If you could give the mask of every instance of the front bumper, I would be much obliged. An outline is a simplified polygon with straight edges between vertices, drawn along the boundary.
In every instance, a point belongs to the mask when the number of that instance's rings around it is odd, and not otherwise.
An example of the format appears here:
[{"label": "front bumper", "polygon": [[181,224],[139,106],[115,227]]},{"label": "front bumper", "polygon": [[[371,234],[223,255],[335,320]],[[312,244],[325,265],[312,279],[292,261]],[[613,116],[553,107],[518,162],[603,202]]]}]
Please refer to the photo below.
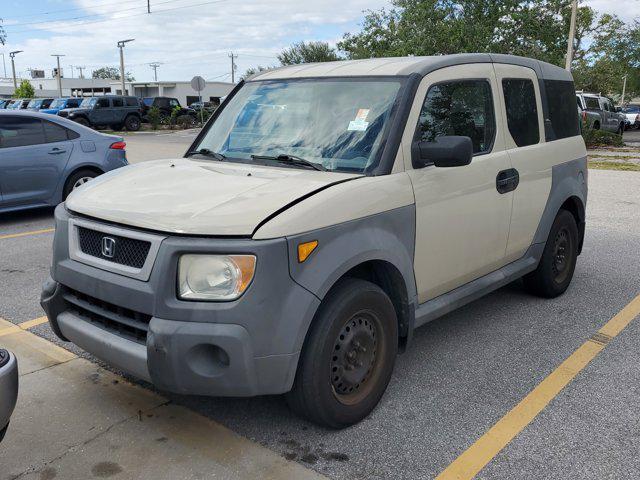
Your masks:
[{"label": "front bumper", "polygon": [[18,392],[18,370],[16,357],[9,351],[9,361],[0,367],[0,431],[2,431],[8,424],[16,404]]},{"label": "front bumper", "polygon": [[[137,377],[151,382],[159,389],[178,393],[217,396],[248,396],[283,393],[291,389],[306,332],[320,301],[292,280],[289,273],[286,239],[259,242],[246,239],[215,239],[168,237],[162,240],[148,281],[130,278],[70,259],[67,223],[70,215],[60,206],[56,210],[56,230],[52,276],[43,286],[41,302],[53,330],[61,339],[72,342],[110,364]],[[176,298],[176,274],[179,255],[187,252],[232,253],[253,253],[259,258],[253,283],[240,299],[230,302],[186,302]],[[144,334],[133,334],[124,323],[144,324]]]}]

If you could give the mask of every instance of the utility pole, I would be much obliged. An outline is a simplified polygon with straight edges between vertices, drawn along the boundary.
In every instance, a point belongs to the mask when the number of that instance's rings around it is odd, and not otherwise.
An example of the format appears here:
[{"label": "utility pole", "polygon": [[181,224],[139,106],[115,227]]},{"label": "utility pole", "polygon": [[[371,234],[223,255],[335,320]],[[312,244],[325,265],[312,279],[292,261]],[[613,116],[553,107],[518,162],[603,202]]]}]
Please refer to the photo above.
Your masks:
[{"label": "utility pole", "polygon": [[71,73],[71,77],[73,80],[74,76],[74,66],[72,65],[68,65],[70,66]]},{"label": "utility pole", "polygon": [[149,63],[149,65],[154,71],[154,81],[158,82],[157,71],[158,67],[164,63],[161,62],[151,62],[153,63]]},{"label": "utility pole", "polygon": [[150,6],[150,0],[147,0],[147,13],[149,14],[151,13]]},{"label": "utility pole", "polygon": [[84,66],[76,66],[76,67],[79,71],[79,78],[81,79],[85,78],[83,76],[83,72],[82,72],[84,68],[87,68]]},{"label": "utility pole", "polygon": [[235,59],[238,58],[238,55],[232,52],[228,55],[231,60],[231,75],[232,83],[235,83],[235,72],[237,67],[235,63]]},{"label": "utility pole", "polygon": [[12,69],[13,78],[14,92],[14,94],[16,89],[17,91],[17,83],[15,69],[15,64],[14,59],[16,54],[23,52],[24,51],[13,51],[9,53],[11,59]]},{"label": "utility pole", "polygon": [[57,81],[59,97],[62,97],[62,87],[61,76],[60,57],[66,55],[62,54],[53,54],[50,56],[53,56],[57,58],[57,73],[56,78],[57,76]]},{"label": "utility pole", "polygon": [[120,50],[120,65],[121,81],[122,95],[126,95],[125,84],[125,74],[124,59],[124,55],[123,51],[126,43],[134,41],[134,39],[125,39],[127,40],[117,41],[117,45]]},{"label": "utility pole", "polygon": [[3,67],[4,73],[3,78],[7,78],[6,66],[5,59],[5,55],[3,51],[1,54],[3,58]]},{"label": "utility pole", "polygon": [[571,71],[571,65],[573,57],[573,48],[575,33],[576,22],[577,10],[577,0],[573,0],[572,5],[568,43],[565,68],[567,71]]},{"label": "utility pole", "polygon": [[626,86],[628,74],[625,74],[623,77],[623,86],[621,99],[620,104],[621,107],[624,107],[624,103],[626,91]]}]

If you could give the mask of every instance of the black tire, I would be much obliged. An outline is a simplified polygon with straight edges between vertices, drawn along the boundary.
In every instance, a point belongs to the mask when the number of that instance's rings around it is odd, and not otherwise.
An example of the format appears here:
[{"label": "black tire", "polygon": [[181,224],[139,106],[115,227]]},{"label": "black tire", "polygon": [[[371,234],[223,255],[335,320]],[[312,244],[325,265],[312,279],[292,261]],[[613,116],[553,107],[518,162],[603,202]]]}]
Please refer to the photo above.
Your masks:
[{"label": "black tire", "polygon": [[352,425],[362,420],[375,408],[385,391],[391,377],[397,353],[398,341],[397,317],[392,302],[382,289],[372,283],[360,279],[346,278],[339,281],[325,297],[311,326],[301,354],[293,388],[286,396],[290,408],[296,413],[321,426],[338,429]]},{"label": "black tire", "polygon": [[126,117],[124,125],[128,131],[138,131],[140,128],[141,123],[140,118],[136,115],[130,115]]},{"label": "black tire", "polygon": [[578,231],[575,219],[571,213],[565,210],[560,210],[553,223],[539,264],[536,270],[523,277],[525,287],[530,292],[536,295],[547,298],[554,298],[565,292],[571,282],[575,268],[579,246]]},{"label": "black tire", "polygon": [[616,134],[621,135],[623,135],[625,128],[624,123],[620,123],[620,124],[616,132]]},{"label": "black tire", "polygon": [[91,127],[91,125],[89,121],[87,119],[83,117],[80,117],[74,120],[74,121],[79,124],[87,127]]},{"label": "black tire", "polygon": [[62,201],[66,200],[69,194],[79,185],[75,185],[85,179],[91,179],[96,177],[100,174],[92,170],[87,169],[83,169],[74,173],[66,180],[63,192],[63,196]]}]

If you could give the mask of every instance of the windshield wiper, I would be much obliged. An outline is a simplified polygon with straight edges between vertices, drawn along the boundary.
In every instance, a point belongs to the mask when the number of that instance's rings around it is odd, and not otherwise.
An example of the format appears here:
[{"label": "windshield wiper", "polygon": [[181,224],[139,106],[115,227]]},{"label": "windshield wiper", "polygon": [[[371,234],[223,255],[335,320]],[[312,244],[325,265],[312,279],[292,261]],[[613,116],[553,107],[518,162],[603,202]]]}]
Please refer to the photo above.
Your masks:
[{"label": "windshield wiper", "polygon": [[226,160],[227,157],[221,153],[215,152],[207,148],[200,148],[202,149],[190,151],[186,153],[186,157],[188,157],[192,155],[198,154],[215,158],[216,159],[222,161]]},{"label": "windshield wiper", "polygon": [[281,154],[276,156],[262,155],[251,155],[251,159],[262,160],[271,160],[278,161],[284,163],[289,163],[295,165],[311,167],[312,168],[319,171],[328,171],[322,164],[312,162],[303,158],[293,155],[285,154]]}]

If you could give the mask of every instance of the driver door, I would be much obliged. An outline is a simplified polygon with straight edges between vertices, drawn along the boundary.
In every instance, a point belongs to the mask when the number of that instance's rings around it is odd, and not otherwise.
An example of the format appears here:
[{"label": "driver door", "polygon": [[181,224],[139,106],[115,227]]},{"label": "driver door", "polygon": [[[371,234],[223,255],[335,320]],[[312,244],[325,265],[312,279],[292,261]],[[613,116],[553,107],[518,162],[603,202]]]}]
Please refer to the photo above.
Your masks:
[{"label": "driver door", "polygon": [[474,64],[441,69],[426,76],[418,89],[413,110],[407,128],[416,130],[410,144],[403,143],[404,152],[417,150],[410,147],[417,141],[434,141],[437,137],[449,135],[469,136],[472,140],[474,155],[470,165],[446,168],[430,165],[420,169],[404,164],[413,184],[416,206],[416,237],[414,267],[420,304],[504,266],[509,229],[513,192],[498,192],[497,177],[511,169],[509,157],[505,151],[502,114],[494,72],[491,64]]}]

